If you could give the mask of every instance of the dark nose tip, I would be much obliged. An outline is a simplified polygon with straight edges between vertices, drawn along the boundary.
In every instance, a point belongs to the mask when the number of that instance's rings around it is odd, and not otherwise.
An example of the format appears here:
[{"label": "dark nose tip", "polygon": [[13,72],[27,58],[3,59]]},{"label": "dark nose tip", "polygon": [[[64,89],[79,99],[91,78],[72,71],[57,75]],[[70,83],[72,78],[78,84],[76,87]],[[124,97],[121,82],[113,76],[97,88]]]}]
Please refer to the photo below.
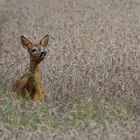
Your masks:
[{"label": "dark nose tip", "polygon": [[42,50],[41,55],[46,55],[47,53],[47,51],[43,51]]},{"label": "dark nose tip", "polygon": [[40,56],[41,57],[45,57],[47,55],[47,51],[41,51]]}]

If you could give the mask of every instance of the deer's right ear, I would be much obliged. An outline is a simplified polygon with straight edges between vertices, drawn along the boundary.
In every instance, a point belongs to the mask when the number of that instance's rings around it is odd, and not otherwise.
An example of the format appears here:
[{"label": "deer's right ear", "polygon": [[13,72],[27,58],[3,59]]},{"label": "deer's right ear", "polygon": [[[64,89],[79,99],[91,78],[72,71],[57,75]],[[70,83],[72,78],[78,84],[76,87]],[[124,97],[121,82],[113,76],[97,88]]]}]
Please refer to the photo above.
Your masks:
[{"label": "deer's right ear", "polygon": [[32,43],[28,40],[30,39],[28,39],[24,36],[22,34],[21,38],[21,42],[23,47],[26,48],[26,49],[31,47],[32,45]]}]

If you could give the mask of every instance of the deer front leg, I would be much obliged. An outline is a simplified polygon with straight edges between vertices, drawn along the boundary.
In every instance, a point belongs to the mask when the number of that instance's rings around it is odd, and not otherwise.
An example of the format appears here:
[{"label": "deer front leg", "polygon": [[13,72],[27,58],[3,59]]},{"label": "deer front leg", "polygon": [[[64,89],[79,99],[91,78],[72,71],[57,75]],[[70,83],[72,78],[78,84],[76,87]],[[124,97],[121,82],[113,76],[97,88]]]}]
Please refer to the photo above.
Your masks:
[{"label": "deer front leg", "polygon": [[31,99],[34,101],[40,101],[44,102],[44,94],[43,90],[39,89],[40,90],[36,90],[31,96]]}]

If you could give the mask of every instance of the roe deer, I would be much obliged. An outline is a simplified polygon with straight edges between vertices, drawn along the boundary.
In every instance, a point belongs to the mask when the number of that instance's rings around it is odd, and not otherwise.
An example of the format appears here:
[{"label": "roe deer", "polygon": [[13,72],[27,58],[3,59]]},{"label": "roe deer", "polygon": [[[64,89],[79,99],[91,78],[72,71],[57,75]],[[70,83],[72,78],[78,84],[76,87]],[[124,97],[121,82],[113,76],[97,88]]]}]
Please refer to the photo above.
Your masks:
[{"label": "roe deer", "polygon": [[46,50],[48,43],[49,37],[48,35],[44,36],[41,40],[39,44],[34,44],[29,41],[29,39],[28,39],[22,35],[21,37],[21,41],[22,45],[28,52],[30,56],[30,66],[29,75],[28,73],[24,75],[18,80],[16,82],[13,86],[13,90],[17,92],[17,93],[23,97],[27,97],[25,96],[29,95],[27,96],[31,98],[31,100],[35,101],[37,100],[44,101],[44,96],[45,96],[41,83],[40,79],[41,77],[40,62],[46,57],[47,53],[47,48]]}]

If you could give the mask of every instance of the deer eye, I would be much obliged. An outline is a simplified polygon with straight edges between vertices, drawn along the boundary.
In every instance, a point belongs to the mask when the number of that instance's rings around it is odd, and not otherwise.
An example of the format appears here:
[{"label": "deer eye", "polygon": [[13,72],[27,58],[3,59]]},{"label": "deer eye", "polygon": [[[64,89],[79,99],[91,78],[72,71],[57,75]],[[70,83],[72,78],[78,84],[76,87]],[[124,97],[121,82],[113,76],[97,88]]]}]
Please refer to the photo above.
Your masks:
[{"label": "deer eye", "polygon": [[32,49],[32,52],[35,53],[38,51],[36,49]]}]

